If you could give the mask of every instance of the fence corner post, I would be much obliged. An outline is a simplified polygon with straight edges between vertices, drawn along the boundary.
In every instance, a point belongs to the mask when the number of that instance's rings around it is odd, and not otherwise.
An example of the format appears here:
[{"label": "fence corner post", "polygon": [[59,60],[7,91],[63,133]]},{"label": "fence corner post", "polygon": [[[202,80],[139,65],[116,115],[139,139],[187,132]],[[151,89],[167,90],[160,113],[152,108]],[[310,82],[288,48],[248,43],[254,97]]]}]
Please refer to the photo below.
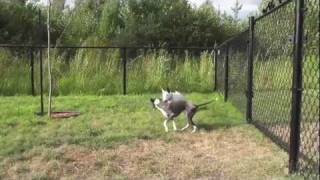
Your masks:
[{"label": "fence corner post", "polygon": [[248,62],[247,67],[248,67],[247,71],[247,90],[246,94],[247,98],[246,117],[247,122],[250,123],[252,122],[252,107],[253,89],[253,62],[254,58],[253,54],[254,38],[254,30],[255,20],[254,16],[250,16],[252,17],[249,17],[249,30],[248,45],[248,49],[247,54],[248,52],[247,59],[248,57],[247,64]]},{"label": "fence corner post", "polygon": [[126,95],[127,93],[127,57],[126,48],[122,48],[121,50],[122,50],[121,56],[122,58],[123,74],[123,95]]},{"label": "fence corner post", "polygon": [[35,92],[34,81],[34,55],[33,48],[30,48],[30,76],[31,88],[31,92],[32,96],[35,96]]},{"label": "fence corner post", "polygon": [[304,0],[296,0],[296,7],[295,16],[296,14],[295,23],[294,48],[293,65],[292,88],[292,102],[291,113],[290,132],[290,136],[289,159],[289,173],[295,173],[298,169],[298,161],[300,141],[300,131],[301,111],[302,89],[302,71],[303,49],[303,41],[304,31],[303,27],[304,19]]}]

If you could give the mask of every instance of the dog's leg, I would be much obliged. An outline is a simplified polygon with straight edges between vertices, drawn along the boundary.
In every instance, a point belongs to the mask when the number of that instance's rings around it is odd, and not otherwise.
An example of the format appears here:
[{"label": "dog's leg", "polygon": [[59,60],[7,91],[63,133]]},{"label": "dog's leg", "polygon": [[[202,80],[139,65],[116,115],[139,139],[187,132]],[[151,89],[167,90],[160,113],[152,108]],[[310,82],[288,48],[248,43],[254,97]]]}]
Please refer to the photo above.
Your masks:
[{"label": "dog's leg", "polygon": [[186,116],[187,124],[181,129],[180,130],[180,131],[184,131],[185,130],[190,126],[188,118],[188,113],[186,111],[186,114],[187,118]]},{"label": "dog's leg", "polygon": [[176,122],[175,124],[175,119],[172,120],[173,126],[174,131],[177,131]]},{"label": "dog's leg", "polygon": [[187,118],[186,119],[187,123],[186,126],[181,129],[181,131],[183,131],[188,128],[190,124],[189,123],[188,118],[188,114],[186,113]]},{"label": "dog's leg", "polygon": [[197,128],[197,126],[193,125],[193,128],[192,133],[196,132]]},{"label": "dog's leg", "polygon": [[196,132],[197,128],[198,127],[194,124],[193,120],[192,120],[196,112],[196,109],[192,109],[188,114],[187,112],[188,121],[192,126],[193,128],[192,133]]},{"label": "dog's leg", "polygon": [[163,124],[166,132],[168,132],[167,122],[168,120],[166,118]]},{"label": "dog's leg", "polygon": [[181,129],[181,131],[183,131],[189,127],[189,123],[187,123],[186,126]]}]

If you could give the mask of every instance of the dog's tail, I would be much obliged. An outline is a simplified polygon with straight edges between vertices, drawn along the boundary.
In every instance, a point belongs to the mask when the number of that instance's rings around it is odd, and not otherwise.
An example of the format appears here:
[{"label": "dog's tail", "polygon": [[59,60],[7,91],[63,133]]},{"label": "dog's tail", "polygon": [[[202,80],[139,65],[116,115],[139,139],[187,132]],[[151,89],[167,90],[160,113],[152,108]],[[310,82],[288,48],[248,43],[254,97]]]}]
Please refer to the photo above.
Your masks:
[{"label": "dog's tail", "polygon": [[201,108],[199,107],[205,106],[215,101],[216,100],[212,100],[201,104],[196,105],[195,104],[196,108]]}]

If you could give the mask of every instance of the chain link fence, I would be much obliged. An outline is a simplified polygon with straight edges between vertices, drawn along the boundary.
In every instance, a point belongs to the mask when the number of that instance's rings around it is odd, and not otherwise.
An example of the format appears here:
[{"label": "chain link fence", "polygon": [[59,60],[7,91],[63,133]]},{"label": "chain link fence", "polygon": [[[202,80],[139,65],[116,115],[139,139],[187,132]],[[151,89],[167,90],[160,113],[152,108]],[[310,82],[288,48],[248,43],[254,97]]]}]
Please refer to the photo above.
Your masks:
[{"label": "chain link fence", "polygon": [[305,10],[304,29],[305,41],[303,49],[303,80],[302,84],[303,90],[302,94],[301,125],[300,153],[298,166],[301,173],[303,175],[309,179],[319,179],[319,108],[319,76],[320,74],[319,70],[320,66],[319,61],[319,34],[320,30],[319,26],[320,22],[319,18],[320,16],[320,9],[319,11],[320,4],[320,0],[305,0]]},{"label": "chain link fence", "polygon": [[[246,113],[247,119],[268,136],[277,144],[289,152],[289,171],[294,172],[307,179],[319,179],[319,104],[319,93],[320,65],[319,60],[320,0],[287,0],[255,19],[250,19],[250,27],[246,30],[216,47],[214,62],[212,62],[212,48],[153,48],[141,47],[137,48],[121,47],[55,47],[52,52],[54,62],[53,73],[55,79],[53,83],[54,91],[62,95],[70,93],[80,94],[84,92],[93,94],[132,93],[139,93],[156,91],[160,88],[169,87],[175,89],[187,89],[191,91],[209,92],[213,84],[216,91],[224,95],[225,100],[232,102],[241,112]],[[44,51],[45,47],[21,46],[14,47],[1,46],[0,66],[7,71],[1,71],[0,76],[3,81],[0,85],[0,94],[4,95],[25,94],[41,94],[46,91],[47,81],[41,76],[46,73],[46,59]],[[41,104],[43,113],[43,99]],[[302,34],[298,33],[302,28]],[[10,76],[14,73],[18,76]]]},{"label": "chain link fence", "polygon": [[[224,93],[225,99],[231,102],[247,115],[247,119],[268,136],[277,144],[289,152],[289,172],[294,173],[306,179],[319,179],[319,76],[320,72],[319,57],[319,0],[287,0],[257,18],[251,21],[249,29],[226,41],[216,48],[217,55],[216,60],[216,81],[215,88],[219,93]],[[247,86],[248,82],[252,82],[252,86]],[[252,64],[253,70],[248,67]]]},{"label": "chain link fence", "polygon": [[226,74],[225,76],[226,71],[225,67],[226,55],[226,46],[220,46],[216,51],[216,72],[215,70],[216,78],[215,87],[216,91],[222,94],[224,94],[225,84],[225,80]]},{"label": "chain link fence", "polygon": [[287,150],[289,150],[290,127],[292,91],[292,76],[293,40],[295,17],[295,12],[294,3],[288,3],[267,16],[256,20],[254,26],[253,68],[253,87],[252,110],[252,122],[272,137],[274,141]]},{"label": "chain link fence", "polygon": [[229,56],[228,71],[229,69],[228,86],[228,98],[241,112],[246,113],[246,106],[243,105],[246,104],[247,74],[248,69],[247,66],[247,48],[249,31],[247,30],[246,30],[230,42],[228,48]]},{"label": "chain link fence", "polygon": [[[9,96],[17,94],[19,95],[27,93],[33,95],[37,93],[36,85],[34,84],[38,83],[38,79],[36,75],[34,75],[38,73],[38,60],[37,62],[38,53],[34,53],[33,49],[29,48],[8,48],[0,47],[0,95],[4,95]],[[31,83],[31,79],[33,82],[35,83]]]}]

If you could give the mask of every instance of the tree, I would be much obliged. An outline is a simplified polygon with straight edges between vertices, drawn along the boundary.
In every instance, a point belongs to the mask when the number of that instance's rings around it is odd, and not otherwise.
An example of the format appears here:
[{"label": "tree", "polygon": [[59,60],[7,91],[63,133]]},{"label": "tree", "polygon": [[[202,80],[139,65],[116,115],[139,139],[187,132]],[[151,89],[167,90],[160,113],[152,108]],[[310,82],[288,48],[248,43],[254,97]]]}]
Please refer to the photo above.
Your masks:
[{"label": "tree", "polygon": [[238,0],[236,0],[236,1],[233,7],[231,8],[233,12],[234,16],[235,17],[233,17],[236,22],[240,21],[239,20],[239,13],[243,6],[244,5],[240,4]]},{"label": "tree", "polygon": [[48,46],[47,51],[48,69],[48,79],[49,85],[48,90],[49,88],[48,97],[48,116],[51,117],[51,113],[52,97],[52,82],[51,69],[50,52],[50,44],[51,46],[50,39],[50,16],[51,4],[51,0],[48,0],[47,18],[47,40]]},{"label": "tree", "polygon": [[24,5],[26,4],[27,0],[0,0],[0,2],[13,3],[13,4]]},{"label": "tree", "polygon": [[[74,8],[61,10],[66,0],[51,0],[50,25],[50,36],[51,44],[55,44],[78,45],[86,43],[92,43],[108,45],[147,45],[159,46],[163,45],[170,46],[213,46],[215,42],[221,42],[235,33],[239,31],[239,24],[235,19],[238,15],[241,6],[238,2],[235,7],[235,17],[222,13],[215,9],[210,0],[205,1],[205,3],[199,7],[191,6],[188,0],[80,0],[75,0],[75,4]],[[6,0],[0,0],[0,40],[5,43],[36,43],[39,38],[37,32],[38,27],[37,16],[38,8],[47,10],[47,6],[41,6],[38,0],[29,0],[27,4],[16,4]],[[46,42],[47,38],[44,36],[42,41]]]},{"label": "tree", "polygon": [[189,45],[192,46],[192,44],[194,44],[198,46],[214,46],[215,42],[220,42],[223,40],[224,36],[224,28],[220,27],[221,25],[221,19],[218,15],[219,12],[216,10],[210,1],[208,1],[201,5],[194,13],[195,18],[194,20],[193,27],[192,38]]},{"label": "tree", "polygon": [[104,4],[103,5],[102,10],[98,25],[98,33],[99,37],[105,40],[110,39],[120,33],[121,29],[125,27],[123,18],[121,10],[121,5],[119,1],[115,0],[109,0]]},{"label": "tree", "polygon": [[59,11],[63,11],[65,7],[65,1],[67,0],[52,0],[52,6],[55,10]]},{"label": "tree", "polygon": [[0,0],[0,41],[3,43],[35,43],[38,38],[36,33],[38,25],[37,18],[37,8],[34,4],[14,3],[15,1],[6,1]]}]

